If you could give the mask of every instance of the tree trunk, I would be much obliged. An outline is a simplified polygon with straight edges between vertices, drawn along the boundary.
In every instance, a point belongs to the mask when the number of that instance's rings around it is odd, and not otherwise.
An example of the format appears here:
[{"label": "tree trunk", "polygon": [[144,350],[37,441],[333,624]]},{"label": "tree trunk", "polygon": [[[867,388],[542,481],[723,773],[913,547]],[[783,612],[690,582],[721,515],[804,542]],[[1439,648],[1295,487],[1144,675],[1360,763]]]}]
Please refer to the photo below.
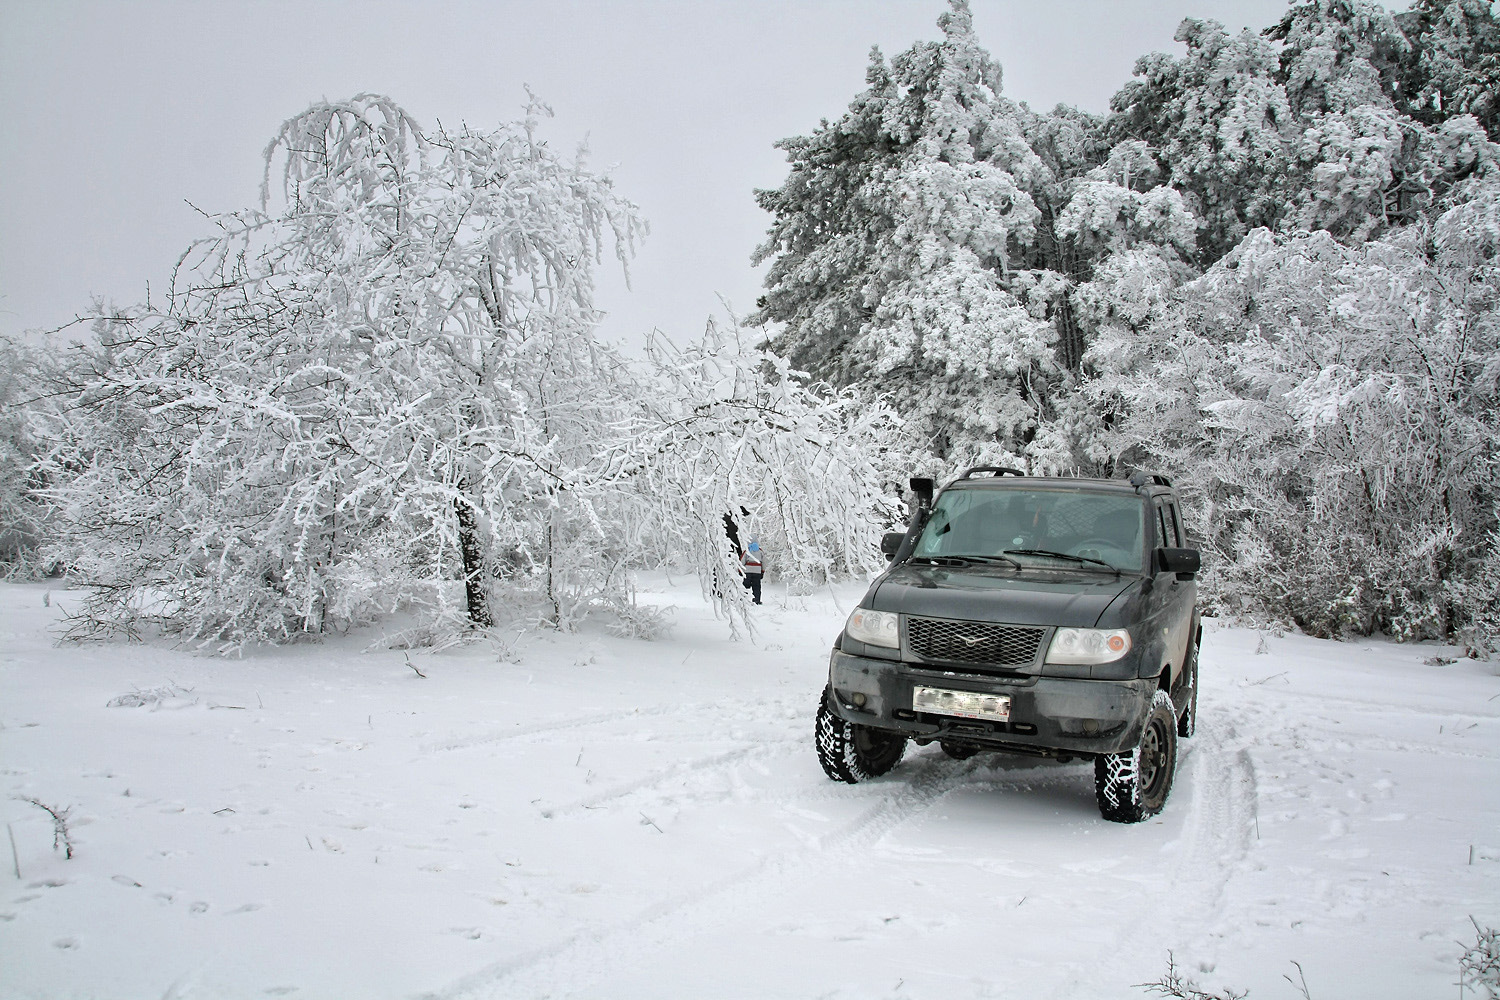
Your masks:
[{"label": "tree trunk", "polygon": [[484,566],[484,555],[485,547],[479,533],[479,519],[472,503],[466,495],[453,501],[459,528],[459,541],[464,573],[468,617],[473,628],[486,629],[492,627],[493,622],[488,605]]},{"label": "tree trunk", "polygon": [[1085,349],[1084,334],[1072,306],[1069,290],[1083,280],[1072,239],[1060,239],[1056,232],[1056,207],[1044,200],[1041,205],[1041,220],[1038,230],[1038,248],[1043,266],[1068,278],[1069,287],[1063,290],[1054,306],[1053,318],[1058,335],[1057,354],[1060,365],[1067,371],[1076,375],[1082,371],[1082,357]]},{"label": "tree trunk", "polygon": [[1057,320],[1057,327],[1059,334],[1059,343],[1058,347],[1062,363],[1066,370],[1076,375],[1082,372],[1082,361],[1085,348],[1082,330],[1077,320],[1068,291],[1064,290],[1059,297]]}]

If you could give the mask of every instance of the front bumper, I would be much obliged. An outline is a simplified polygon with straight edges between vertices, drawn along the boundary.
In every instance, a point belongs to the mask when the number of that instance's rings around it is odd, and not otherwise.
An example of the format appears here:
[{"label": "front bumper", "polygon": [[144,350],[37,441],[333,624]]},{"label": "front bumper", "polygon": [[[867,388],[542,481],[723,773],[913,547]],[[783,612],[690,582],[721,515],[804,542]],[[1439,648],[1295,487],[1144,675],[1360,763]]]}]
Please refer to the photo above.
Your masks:
[{"label": "front bumper", "polygon": [[[1155,679],[1108,680],[1039,676],[1001,676],[981,675],[905,662],[865,657],[833,650],[830,663],[831,709],[844,720],[904,734],[921,742],[949,740],[1000,749],[1054,756],[1089,756],[1118,752],[1138,744],[1157,683]],[[913,711],[913,686],[919,684],[942,689],[1010,695],[1009,722],[980,721]]]}]

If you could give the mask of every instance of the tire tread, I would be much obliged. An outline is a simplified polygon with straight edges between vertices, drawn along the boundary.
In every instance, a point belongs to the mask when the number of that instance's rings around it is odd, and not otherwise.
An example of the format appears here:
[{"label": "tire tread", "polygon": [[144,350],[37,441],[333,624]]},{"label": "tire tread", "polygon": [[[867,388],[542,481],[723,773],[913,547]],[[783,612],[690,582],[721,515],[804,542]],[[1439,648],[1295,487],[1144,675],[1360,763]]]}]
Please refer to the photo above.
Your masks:
[{"label": "tire tread", "polygon": [[[1169,770],[1159,804],[1146,802],[1140,780],[1140,758],[1142,743],[1121,752],[1095,758],[1095,781],[1097,802],[1102,817],[1111,822],[1138,823],[1159,813],[1170,794],[1176,766],[1176,741],[1178,720],[1172,700],[1166,691],[1158,689],[1154,694],[1145,726],[1150,727],[1160,716],[1163,723],[1163,733],[1168,742],[1166,766]],[[1146,739],[1143,727],[1142,742]]]}]

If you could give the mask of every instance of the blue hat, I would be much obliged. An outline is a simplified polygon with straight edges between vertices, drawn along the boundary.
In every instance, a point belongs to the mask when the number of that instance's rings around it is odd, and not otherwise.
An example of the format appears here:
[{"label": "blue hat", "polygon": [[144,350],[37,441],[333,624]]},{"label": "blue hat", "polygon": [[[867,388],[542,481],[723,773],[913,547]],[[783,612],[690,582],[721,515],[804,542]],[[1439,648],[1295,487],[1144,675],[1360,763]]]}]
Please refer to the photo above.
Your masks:
[{"label": "blue hat", "polygon": [[749,551],[755,552],[759,552],[759,546],[757,542],[752,541],[749,545]]}]

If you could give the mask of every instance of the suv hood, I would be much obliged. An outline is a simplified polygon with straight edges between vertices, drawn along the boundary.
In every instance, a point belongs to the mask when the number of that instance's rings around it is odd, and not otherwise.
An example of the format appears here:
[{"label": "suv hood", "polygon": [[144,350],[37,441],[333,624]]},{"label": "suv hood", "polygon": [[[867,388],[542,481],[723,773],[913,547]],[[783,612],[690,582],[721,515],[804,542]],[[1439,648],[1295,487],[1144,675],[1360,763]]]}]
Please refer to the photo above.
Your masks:
[{"label": "suv hood", "polygon": [[869,605],[872,609],[926,617],[1062,627],[1094,627],[1106,608],[1126,590],[1141,583],[1140,577],[1064,569],[991,570],[902,564],[890,570],[875,586]]}]

